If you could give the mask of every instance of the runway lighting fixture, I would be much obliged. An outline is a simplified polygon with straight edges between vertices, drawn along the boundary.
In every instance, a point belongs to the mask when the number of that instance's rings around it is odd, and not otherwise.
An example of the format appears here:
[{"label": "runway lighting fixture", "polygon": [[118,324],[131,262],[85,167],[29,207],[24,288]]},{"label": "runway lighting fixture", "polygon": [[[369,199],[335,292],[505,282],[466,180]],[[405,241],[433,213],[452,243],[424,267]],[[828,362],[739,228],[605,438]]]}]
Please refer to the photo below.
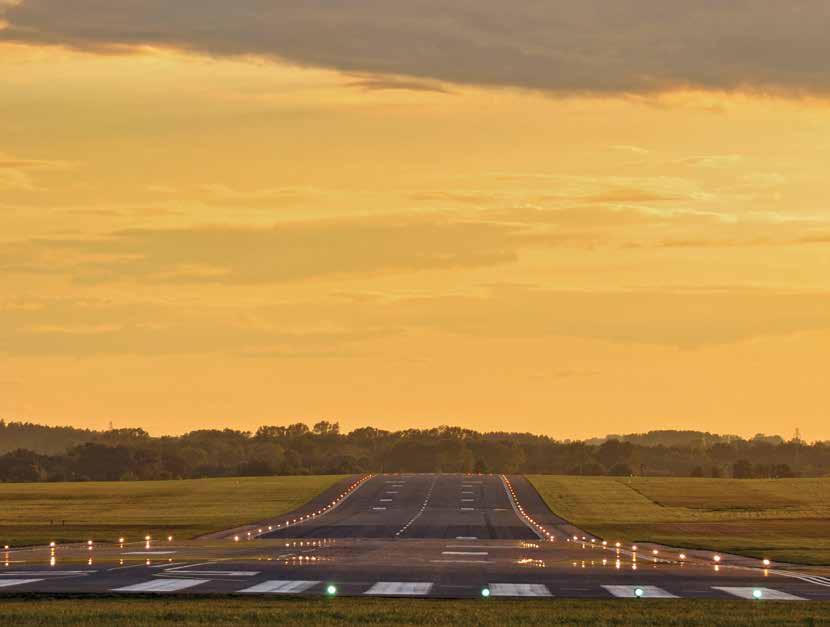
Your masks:
[{"label": "runway lighting fixture", "polygon": [[680,557],[681,560],[685,560],[686,559],[686,555],[685,553],[681,553],[679,557]]},{"label": "runway lighting fixture", "polygon": [[766,567],[770,566],[771,563],[770,560],[765,558],[764,560],[763,558],[763,565]]},{"label": "runway lighting fixture", "polygon": [[234,541],[237,542],[239,542],[240,539],[238,535],[235,535],[234,537]]},{"label": "runway lighting fixture", "polygon": [[754,599],[759,600],[763,598],[763,593],[761,589],[754,589],[752,593],[753,600]]},{"label": "runway lighting fixture", "polygon": [[170,534],[167,538],[168,542],[172,542],[173,538],[172,534],[171,536]]},{"label": "runway lighting fixture", "polygon": [[713,560],[716,562],[720,562],[721,560],[721,556],[716,554],[716,555],[713,556]]},{"label": "runway lighting fixture", "polygon": [[645,593],[643,589],[639,587],[635,589],[634,593],[636,598],[641,598],[643,597]]},{"label": "runway lighting fixture", "polygon": [[481,596],[485,598],[489,597],[490,596],[490,592],[489,588],[485,588],[487,587],[481,589]]},{"label": "runway lighting fixture", "polygon": [[326,591],[327,595],[332,596],[336,595],[338,590],[336,586],[332,584],[331,584],[327,586]]},{"label": "runway lighting fixture", "polygon": [[54,549],[56,545],[57,544],[53,541],[51,541],[49,545],[50,547],[50,548]]}]

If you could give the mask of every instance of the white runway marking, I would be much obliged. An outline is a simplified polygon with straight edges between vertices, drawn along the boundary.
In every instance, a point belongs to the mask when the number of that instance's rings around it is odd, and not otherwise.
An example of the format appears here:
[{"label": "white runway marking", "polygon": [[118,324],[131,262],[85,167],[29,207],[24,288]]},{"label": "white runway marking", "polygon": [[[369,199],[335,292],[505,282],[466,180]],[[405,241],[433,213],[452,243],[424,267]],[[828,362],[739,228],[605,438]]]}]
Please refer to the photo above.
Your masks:
[{"label": "white runway marking", "polygon": [[6,576],[47,577],[74,576],[98,573],[98,570],[80,571],[65,571],[53,570],[51,571],[22,571],[0,572],[0,577]]},{"label": "white runway marking", "polygon": [[374,507],[371,509],[378,511],[384,511],[388,508],[384,507]]},{"label": "white runway marking", "polygon": [[674,595],[656,586],[639,586],[617,585],[604,585],[601,586],[614,596],[620,598],[637,598],[636,589],[642,590],[642,598],[679,598]]},{"label": "white runway marking", "polygon": [[134,551],[132,552],[128,552],[122,553],[125,555],[164,555],[175,554],[177,551]]},{"label": "white runway marking", "polygon": [[4,588],[40,582],[43,579],[7,579],[3,580],[0,580],[0,588]]},{"label": "white runway marking", "polygon": [[112,589],[116,592],[173,592],[197,586],[208,582],[210,580],[202,579],[156,579],[115,589]]},{"label": "white runway marking", "polygon": [[380,502],[391,502],[394,500],[390,498],[382,498],[381,497]]},{"label": "white runway marking", "polygon": [[484,556],[489,554],[485,551],[476,552],[466,551],[442,551],[442,555],[452,555],[475,556]]},{"label": "white runway marking", "polygon": [[305,581],[299,580],[295,581],[289,580],[270,580],[240,591],[242,593],[251,593],[294,594],[301,593],[319,584],[319,581]]},{"label": "white runway marking", "polygon": [[477,540],[480,539],[476,536],[458,536],[457,535],[456,540]]},{"label": "white runway marking", "polygon": [[805,601],[805,598],[769,588],[761,587],[716,587],[712,588],[741,598],[752,600],[756,599],[753,593],[757,590],[761,595],[758,600],[778,600]]},{"label": "white runway marking", "polygon": [[491,596],[518,597],[548,597],[552,596],[550,592],[546,586],[542,584],[524,584],[502,583],[492,583],[488,586]]},{"label": "white runway marking", "polygon": [[363,594],[370,595],[407,596],[424,596],[428,594],[433,586],[433,583],[421,582],[378,582]]},{"label": "white runway marking", "polygon": [[472,502],[475,500],[472,498],[464,498],[460,500],[463,502]]},{"label": "white runway marking", "polygon": [[463,511],[475,511],[475,508],[469,507],[461,507],[460,510]]},{"label": "white runway marking", "polygon": [[398,494],[398,492],[396,491],[387,491],[386,494]]},{"label": "white runway marking", "polygon": [[260,574],[260,571],[230,571],[210,570],[206,571],[192,570],[182,570],[178,569],[172,572],[178,574],[204,576],[220,576],[243,577],[252,577]]},{"label": "white runway marking", "polygon": [[430,560],[431,563],[445,563],[456,564],[454,563],[463,564],[487,564],[492,563],[488,560],[461,560],[445,559],[443,560]]}]

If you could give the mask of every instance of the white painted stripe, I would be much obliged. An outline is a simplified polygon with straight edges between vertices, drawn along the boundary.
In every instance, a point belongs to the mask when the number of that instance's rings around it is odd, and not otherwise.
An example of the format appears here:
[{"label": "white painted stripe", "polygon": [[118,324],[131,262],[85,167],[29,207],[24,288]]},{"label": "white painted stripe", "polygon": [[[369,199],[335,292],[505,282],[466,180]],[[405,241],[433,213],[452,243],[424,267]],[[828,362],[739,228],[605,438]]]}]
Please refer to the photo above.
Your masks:
[{"label": "white painted stripe", "polygon": [[492,563],[488,560],[465,560],[443,559],[438,560],[430,560],[431,563],[447,563],[470,564],[487,564]]},{"label": "white painted stripe", "polygon": [[761,596],[759,600],[779,600],[802,601],[807,599],[777,590],[763,587],[721,587],[715,586],[712,588],[740,598],[754,600],[753,592],[757,590],[761,592]]},{"label": "white painted stripe", "polygon": [[163,555],[174,554],[178,551],[134,551],[132,552],[128,552],[122,553],[125,555]]},{"label": "white painted stripe", "polygon": [[272,580],[263,582],[254,586],[240,591],[242,593],[249,593],[253,594],[260,593],[287,594],[296,594],[304,592],[319,584],[319,581],[285,580]]},{"label": "white painted stripe", "polygon": [[178,569],[173,572],[176,574],[180,574],[204,576],[220,576],[243,577],[252,577],[260,574],[260,571],[232,571],[210,570],[182,570]]},{"label": "white painted stripe", "polygon": [[475,511],[475,508],[469,507],[461,507],[460,510],[463,511]]},{"label": "white painted stripe", "polygon": [[488,587],[491,596],[518,597],[548,597],[552,596],[550,592],[546,586],[542,584],[524,584],[502,583],[491,583]]},{"label": "white painted stripe", "polygon": [[642,598],[677,598],[676,596],[658,587],[653,586],[604,585],[601,586],[614,596],[620,598],[637,598],[636,591],[638,588],[643,591]]},{"label": "white painted stripe", "polygon": [[5,588],[15,586],[23,585],[43,581],[42,579],[7,579],[3,580],[0,580],[0,588]]},{"label": "white painted stripe", "polygon": [[464,498],[466,499],[461,499],[462,502],[472,502],[475,500],[472,498],[468,498],[470,499]]},{"label": "white painted stripe", "polygon": [[398,494],[398,492],[396,491],[387,491],[386,494]]},{"label": "white painted stripe", "polygon": [[155,579],[120,588],[112,589],[116,592],[172,592],[197,586],[208,582],[210,580],[202,579]]},{"label": "white painted stripe", "polygon": [[365,595],[408,596],[423,596],[428,595],[433,586],[433,583],[423,582],[378,582],[363,594]]},{"label": "white painted stripe", "polygon": [[488,555],[488,552],[484,551],[479,552],[461,551],[442,551],[442,555],[453,555],[476,556],[481,556]]},{"label": "white painted stripe", "polygon": [[8,576],[45,577],[75,576],[79,575],[92,574],[98,572],[97,570],[81,571],[76,570],[72,571],[50,570],[52,571],[20,571],[0,572],[0,577]]},{"label": "white painted stripe", "polygon": [[480,539],[476,536],[458,536],[457,535],[456,540],[477,540]]},{"label": "white painted stripe", "polygon": [[374,507],[371,509],[378,511],[384,511],[388,508],[384,507],[376,507],[378,506]]}]

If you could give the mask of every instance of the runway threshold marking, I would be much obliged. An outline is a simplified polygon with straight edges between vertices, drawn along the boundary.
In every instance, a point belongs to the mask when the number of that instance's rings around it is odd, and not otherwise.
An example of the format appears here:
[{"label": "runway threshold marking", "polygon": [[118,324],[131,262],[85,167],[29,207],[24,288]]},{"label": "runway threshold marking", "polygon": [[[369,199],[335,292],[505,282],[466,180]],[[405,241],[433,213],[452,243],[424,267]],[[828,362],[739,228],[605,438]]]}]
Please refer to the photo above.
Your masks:
[{"label": "runway threshold marking", "polygon": [[173,592],[197,586],[208,582],[210,580],[204,579],[156,579],[131,585],[111,590],[117,592],[143,593],[150,592]]},{"label": "runway threshold marking", "polygon": [[433,583],[425,582],[377,582],[368,590],[363,594],[367,595],[390,596],[424,596],[428,595],[433,586]]},{"label": "runway threshold marking", "polygon": [[514,597],[548,597],[552,596],[548,588],[542,584],[525,584],[503,583],[491,583],[488,587],[491,596]]},{"label": "runway threshold marking", "polygon": [[475,511],[475,508],[469,507],[461,507],[460,510],[463,511]]},{"label": "runway threshold marking", "polygon": [[306,591],[320,583],[319,581],[297,580],[269,580],[243,590],[239,591],[240,593],[259,594],[294,594]]},{"label": "runway threshold marking", "polygon": [[656,586],[639,586],[617,585],[602,585],[603,588],[615,597],[622,598],[638,598],[637,589],[642,590],[642,598],[678,598],[678,597]]},{"label": "runway threshold marking", "polygon": [[390,498],[382,498],[378,500],[381,502],[391,502],[394,500]]},{"label": "runway threshold marking", "polygon": [[6,579],[4,580],[0,580],[0,588],[4,588],[22,585],[41,582],[44,579]]},{"label": "runway threshold marking", "polygon": [[[740,598],[752,600],[778,600],[801,601],[806,601],[807,599],[781,591],[769,588],[761,587],[725,587],[713,586],[712,588]],[[760,592],[760,597],[755,596],[756,591]]]},{"label": "runway threshold marking", "polygon": [[372,509],[376,511],[386,511],[387,508],[385,507],[373,507]]}]

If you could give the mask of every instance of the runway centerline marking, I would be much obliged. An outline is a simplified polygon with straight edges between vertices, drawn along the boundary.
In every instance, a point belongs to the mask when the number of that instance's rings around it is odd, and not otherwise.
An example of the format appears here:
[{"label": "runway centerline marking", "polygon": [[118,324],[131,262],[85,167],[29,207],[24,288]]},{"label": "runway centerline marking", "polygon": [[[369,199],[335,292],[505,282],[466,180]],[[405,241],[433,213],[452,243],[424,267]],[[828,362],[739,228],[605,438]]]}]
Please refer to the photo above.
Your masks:
[{"label": "runway centerline marking", "polygon": [[487,552],[481,552],[459,551],[442,551],[442,555],[448,555],[471,556],[484,556],[490,554]]}]

